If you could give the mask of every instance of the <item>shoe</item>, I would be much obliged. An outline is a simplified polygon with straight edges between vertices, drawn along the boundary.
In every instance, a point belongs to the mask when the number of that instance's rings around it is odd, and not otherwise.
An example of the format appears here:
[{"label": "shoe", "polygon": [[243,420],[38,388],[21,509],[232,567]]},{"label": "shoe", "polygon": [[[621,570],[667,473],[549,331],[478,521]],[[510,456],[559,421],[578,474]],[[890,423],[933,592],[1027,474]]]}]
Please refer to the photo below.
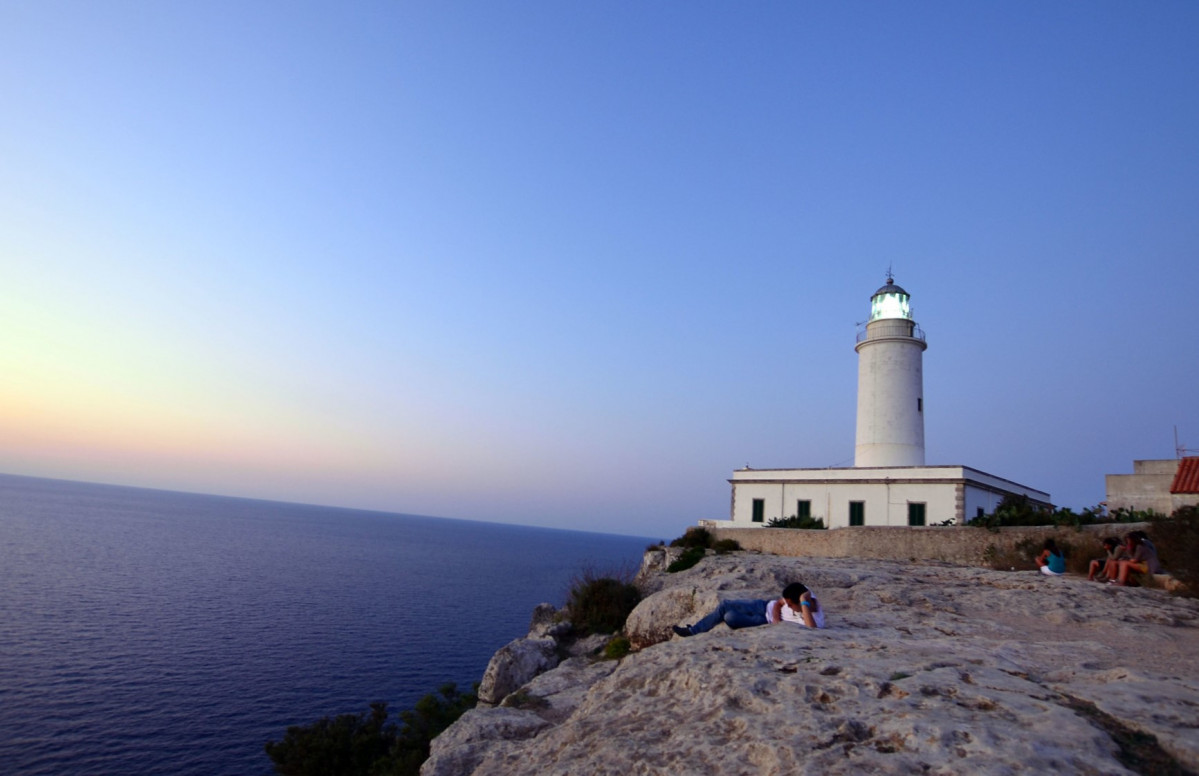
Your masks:
[{"label": "shoe", "polygon": [[689,626],[677,626],[672,626],[673,632],[677,635],[685,638],[694,635]]}]

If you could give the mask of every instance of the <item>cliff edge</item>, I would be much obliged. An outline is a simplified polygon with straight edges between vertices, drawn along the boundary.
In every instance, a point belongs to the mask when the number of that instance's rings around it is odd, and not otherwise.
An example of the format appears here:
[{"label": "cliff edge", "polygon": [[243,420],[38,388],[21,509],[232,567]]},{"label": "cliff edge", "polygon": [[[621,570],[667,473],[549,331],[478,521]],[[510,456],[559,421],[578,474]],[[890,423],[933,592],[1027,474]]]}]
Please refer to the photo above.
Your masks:
[{"label": "cliff edge", "polygon": [[[1035,572],[1002,572],[944,564],[787,557],[736,553],[710,557],[682,574],[642,569],[647,596],[629,618],[625,631],[639,650],[618,661],[562,654],[560,663],[524,682],[498,707],[473,709],[435,740],[421,776],[539,774],[680,774],[1022,773],[1151,774],[1199,772],[1199,602],[1155,590],[1102,585],[1077,577],[1046,578]],[[816,631],[785,624],[732,631],[723,626],[689,639],[671,635],[670,625],[693,622],[725,598],[775,598],[785,582],[802,581],[818,594],[827,612],[828,629]],[[545,611],[530,638],[544,651]]]}]

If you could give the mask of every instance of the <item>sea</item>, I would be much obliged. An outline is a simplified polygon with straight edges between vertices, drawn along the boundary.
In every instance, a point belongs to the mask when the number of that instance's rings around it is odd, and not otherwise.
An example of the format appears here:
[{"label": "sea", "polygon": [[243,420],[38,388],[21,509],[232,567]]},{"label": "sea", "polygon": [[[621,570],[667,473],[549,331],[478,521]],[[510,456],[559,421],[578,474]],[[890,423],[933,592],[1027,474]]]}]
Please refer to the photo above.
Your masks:
[{"label": "sea", "polygon": [[541,602],[563,605],[572,580],[583,574],[634,571],[648,542],[658,539],[539,528],[0,475],[0,772],[32,776],[68,774],[272,774],[264,743],[283,739],[288,726],[313,723],[322,717],[364,712],[377,700],[397,713],[448,682],[469,690],[499,647],[526,634],[533,608]]}]

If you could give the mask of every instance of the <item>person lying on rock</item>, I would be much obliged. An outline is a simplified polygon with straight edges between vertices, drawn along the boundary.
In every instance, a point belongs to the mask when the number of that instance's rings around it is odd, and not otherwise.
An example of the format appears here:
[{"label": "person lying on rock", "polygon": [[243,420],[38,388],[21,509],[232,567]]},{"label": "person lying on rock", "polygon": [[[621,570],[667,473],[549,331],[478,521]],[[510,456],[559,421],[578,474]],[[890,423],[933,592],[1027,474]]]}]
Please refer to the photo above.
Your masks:
[{"label": "person lying on rock", "polygon": [[797,623],[810,628],[825,628],[824,611],[814,594],[802,583],[791,583],[784,588],[781,598],[774,600],[723,600],[716,609],[691,626],[673,626],[674,633],[684,638],[709,631],[722,621],[733,629],[785,622]]},{"label": "person lying on rock", "polygon": [[1058,548],[1053,539],[1046,539],[1044,543],[1042,551],[1036,560],[1041,572],[1046,575],[1056,576],[1065,574],[1065,562],[1064,555]]}]

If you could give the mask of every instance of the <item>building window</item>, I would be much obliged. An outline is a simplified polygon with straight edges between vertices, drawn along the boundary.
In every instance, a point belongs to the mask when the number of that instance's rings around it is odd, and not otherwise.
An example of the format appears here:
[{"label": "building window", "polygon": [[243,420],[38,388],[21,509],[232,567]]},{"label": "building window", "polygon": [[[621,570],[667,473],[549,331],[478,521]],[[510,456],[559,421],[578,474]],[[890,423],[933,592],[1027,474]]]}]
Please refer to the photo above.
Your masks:
[{"label": "building window", "polygon": [[764,521],[764,499],[753,499],[752,506],[752,521],[760,523]]},{"label": "building window", "polygon": [[797,510],[796,515],[800,518],[811,518],[811,500],[797,500]]},{"label": "building window", "polygon": [[976,518],[983,518],[985,515],[985,511],[983,507],[978,507],[976,513]]},{"label": "building window", "polygon": [[908,526],[926,526],[925,503],[908,503]]},{"label": "building window", "polygon": [[864,519],[865,503],[861,501],[851,501],[849,504],[849,526],[864,526]]},{"label": "building window", "polygon": [[918,412],[922,412],[922,397],[918,397],[917,401],[918,407]]}]

